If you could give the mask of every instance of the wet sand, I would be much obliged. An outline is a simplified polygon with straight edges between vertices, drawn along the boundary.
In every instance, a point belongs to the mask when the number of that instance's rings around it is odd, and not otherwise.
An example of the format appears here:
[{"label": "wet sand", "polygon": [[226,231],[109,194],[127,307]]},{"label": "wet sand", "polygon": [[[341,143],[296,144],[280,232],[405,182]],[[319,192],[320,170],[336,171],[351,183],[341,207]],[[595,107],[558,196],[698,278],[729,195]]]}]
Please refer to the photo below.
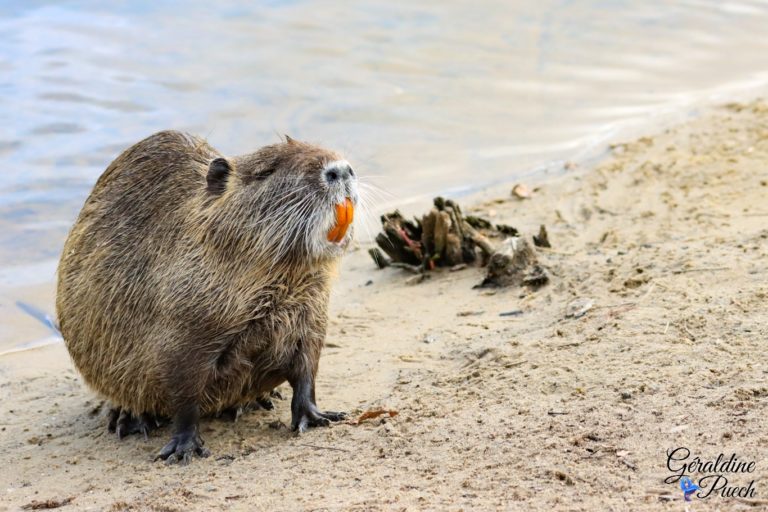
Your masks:
[{"label": "wet sand", "polygon": [[[419,285],[406,285],[408,275],[394,269],[376,270],[362,246],[347,256],[333,296],[330,328],[318,383],[319,406],[359,413],[375,406],[400,411],[396,417],[313,430],[298,438],[288,431],[290,389],[274,410],[248,412],[235,423],[207,419],[201,427],[212,456],[183,468],[150,461],[169,435],[168,427],[152,433],[148,441],[134,437],[120,441],[108,433],[99,400],[83,386],[61,344],[0,357],[0,510],[12,510],[37,501],[73,499],[63,510],[682,510],[682,494],[676,484],[667,484],[666,450],[683,446],[705,459],[732,453],[758,464],[753,474],[732,476],[733,484],[746,485],[754,478],[757,496],[744,500],[714,497],[695,504],[696,510],[762,509],[768,502],[768,451],[766,326],[768,211],[768,103],[758,102],[719,108],[701,118],[613,148],[610,157],[592,169],[570,169],[562,177],[537,184],[532,200],[513,200],[507,186],[477,196],[465,209],[517,227],[528,237],[546,223],[554,249],[539,254],[552,276],[551,284],[535,292],[518,288],[493,291],[471,289],[483,277],[480,269],[436,273]],[[566,304],[579,297],[592,299],[595,306],[579,319],[565,318]],[[521,309],[521,315],[500,317],[500,313]]]}]

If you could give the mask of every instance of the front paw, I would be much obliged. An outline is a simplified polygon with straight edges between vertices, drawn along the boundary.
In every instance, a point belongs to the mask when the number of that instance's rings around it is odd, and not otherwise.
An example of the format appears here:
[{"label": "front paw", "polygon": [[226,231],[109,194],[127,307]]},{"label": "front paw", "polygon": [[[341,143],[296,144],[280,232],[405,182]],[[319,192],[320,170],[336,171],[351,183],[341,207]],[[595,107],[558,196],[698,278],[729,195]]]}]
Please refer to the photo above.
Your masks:
[{"label": "front paw", "polygon": [[162,459],[170,463],[176,461],[184,465],[188,464],[191,460],[193,455],[197,455],[201,457],[209,457],[210,451],[203,447],[204,442],[197,432],[197,428],[191,428],[174,434],[170,441],[164,446],[155,458],[155,460]]},{"label": "front paw", "polygon": [[312,427],[328,426],[332,422],[337,422],[346,418],[347,414],[343,412],[335,412],[329,411],[323,412],[318,410],[316,406],[312,404],[307,404],[307,406],[302,408],[298,413],[293,413],[292,424],[292,430],[296,431],[300,434]]}]

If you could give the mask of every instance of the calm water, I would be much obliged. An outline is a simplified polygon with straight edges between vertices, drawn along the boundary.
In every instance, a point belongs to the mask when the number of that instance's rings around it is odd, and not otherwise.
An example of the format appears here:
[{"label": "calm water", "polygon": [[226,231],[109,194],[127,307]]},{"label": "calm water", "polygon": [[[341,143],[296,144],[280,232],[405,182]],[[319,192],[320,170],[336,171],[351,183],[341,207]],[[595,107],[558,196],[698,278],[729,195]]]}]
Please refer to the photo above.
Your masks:
[{"label": "calm water", "polygon": [[157,130],[173,127],[202,134],[225,153],[243,153],[276,140],[282,132],[339,149],[399,202],[435,192],[452,192],[508,180],[543,167],[555,168],[594,149],[629,123],[643,123],[666,111],[689,110],[702,101],[761,86],[768,80],[768,1],[604,1],[504,0],[480,2],[421,2],[185,1],[182,8],[147,0],[105,2],[5,0],[0,5],[0,293],[0,349],[21,339],[13,319],[28,317],[14,305],[21,299],[51,310],[55,262],[67,230],[97,176],[123,148]]}]

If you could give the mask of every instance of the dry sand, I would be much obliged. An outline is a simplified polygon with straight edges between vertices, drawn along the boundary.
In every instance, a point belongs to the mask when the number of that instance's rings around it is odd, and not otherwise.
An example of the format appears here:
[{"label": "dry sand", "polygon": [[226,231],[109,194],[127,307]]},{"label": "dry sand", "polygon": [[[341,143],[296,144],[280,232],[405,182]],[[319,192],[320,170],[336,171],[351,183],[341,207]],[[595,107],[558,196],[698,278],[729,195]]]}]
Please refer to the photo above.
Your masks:
[{"label": "dry sand", "polygon": [[[766,337],[768,206],[768,104],[759,102],[725,107],[659,135],[616,146],[609,157],[594,169],[567,171],[565,176],[540,184],[531,200],[519,201],[500,191],[477,199],[472,210],[531,234],[546,223],[554,249],[540,252],[553,283],[535,292],[518,288],[491,292],[471,289],[481,278],[481,269],[437,273],[419,285],[408,285],[402,270],[375,270],[364,249],[348,254],[332,302],[332,318],[318,383],[319,406],[358,413],[379,406],[400,411],[396,417],[313,430],[297,438],[283,426],[290,420],[289,401],[279,401],[275,411],[250,411],[234,424],[210,419],[201,426],[212,456],[183,468],[150,461],[169,435],[168,428],[153,433],[147,441],[133,436],[120,442],[107,431],[99,402],[82,384],[61,344],[0,357],[0,510],[14,510],[36,501],[72,499],[63,510],[684,510],[679,487],[664,483],[668,449],[683,446],[705,459],[724,453],[757,463],[754,473],[730,475],[733,484],[744,485],[755,479],[756,495],[746,501],[714,497],[692,503],[692,510],[765,509],[768,505],[768,399]],[[580,319],[565,318],[566,304],[579,297],[592,299],[595,306]],[[499,314],[521,309],[517,317]]]}]

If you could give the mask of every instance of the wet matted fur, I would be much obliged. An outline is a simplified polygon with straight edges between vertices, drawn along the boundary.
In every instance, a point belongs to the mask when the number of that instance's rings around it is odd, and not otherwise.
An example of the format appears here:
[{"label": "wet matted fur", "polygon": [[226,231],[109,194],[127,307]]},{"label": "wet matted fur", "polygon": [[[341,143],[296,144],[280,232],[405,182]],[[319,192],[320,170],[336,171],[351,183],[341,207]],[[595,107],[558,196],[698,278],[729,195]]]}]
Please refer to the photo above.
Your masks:
[{"label": "wet matted fur", "polygon": [[[102,174],[85,204],[65,244],[58,272],[57,312],[61,330],[74,363],[91,387],[130,414],[176,417],[178,431],[179,415],[196,417],[252,402],[287,379],[295,389],[300,380],[312,388],[302,391],[314,407],[314,380],[325,335],[331,273],[352,233],[340,244],[329,243],[325,236],[335,223],[334,205],[349,197],[357,203],[357,180],[351,168],[335,153],[291,139],[240,157],[225,158],[203,140],[177,131],[160,132],[127,149]],[[302,429],[301,408],[311,406],[293,403],[294,426]],[[330,166],[336,179],[332,181],[326,177]]]}]

